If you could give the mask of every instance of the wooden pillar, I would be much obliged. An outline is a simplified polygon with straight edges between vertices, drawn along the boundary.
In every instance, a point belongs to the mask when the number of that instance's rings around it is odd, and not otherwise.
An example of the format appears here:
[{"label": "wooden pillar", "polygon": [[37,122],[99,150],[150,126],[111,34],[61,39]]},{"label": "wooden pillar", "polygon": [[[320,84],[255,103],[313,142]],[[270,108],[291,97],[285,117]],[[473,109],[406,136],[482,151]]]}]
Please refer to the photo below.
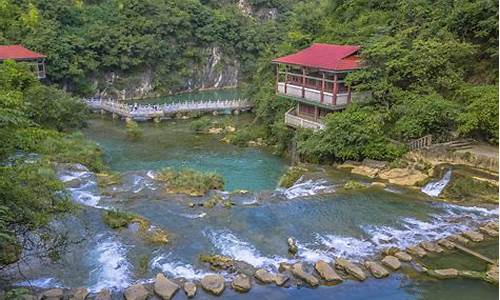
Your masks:
[{"label": "wooden pillar", "polygon": [[302,67],[302,98],[305,98],[305,84],[306,78],[305,67]]},{"label": "wooden pillar", "polygon": [[351,90],[350,86],[347,86],[347,92],[348,94],[347,99],[347,103],[350,103],[351,101]]},{"label": "wooden pillar", "polygon": [[318,108],[319,107],[315,106],[315,111],[314,120],[317,121],[318,119],[318,115],[319,111],[318,113]]},{"label": "wooden pillar", "polygon": [[287,94],[287,90],[288,74],[288,67],[289,66],[285,65],[285,76],[284,89],[284,93]]},{"label": "wooden pillar", "polygon": [[337,79],[338,79],[337,74],[334,74],[333,92],[332,100],[332,104],[335,105],[336,105],[337,101],[338,86]]},{"label": "wooden pillar", "polygon": [[279,84],[279,64],[276,64],[276,84],[275,93],[278,94],[279,88],[278,90]]},{"label": "wooden pillar", "polygon": [[323,103],[324,101],[324,97],[325,81],[325,74],[323,71],[322,75],[321,88],[321,97],[320,102]]}]

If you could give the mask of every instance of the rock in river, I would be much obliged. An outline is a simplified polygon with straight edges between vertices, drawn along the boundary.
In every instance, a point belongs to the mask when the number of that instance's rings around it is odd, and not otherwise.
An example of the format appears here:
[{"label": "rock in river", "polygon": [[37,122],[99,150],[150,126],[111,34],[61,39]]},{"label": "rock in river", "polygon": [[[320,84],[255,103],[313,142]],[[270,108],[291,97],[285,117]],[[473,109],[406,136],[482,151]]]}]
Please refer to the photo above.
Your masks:
[{"label": "rock in river", "polygon": [[298,250],[298,248],[296,244],[296,242],[293,238],[289,237],[287,241],[288,247],[288,251],[289,253],[294,255],[297,254]]},{"label": "rock in river", "polygon": [[127,288],[124,292],[124,296],[126,300],[146,300],[148,296],[148,292],[144,287],[142,284],[136,284]]},{"label": "rock in river", "polygon": [[59,288],[54,288],[56,289],[50,289],[46,291],[41,295],[41,299],[44,300],[59,300],[63,298],[64,291],[63,290]]},{"label": "rock in river", "polygon": [[451,235],[447,238],[453,242],[455,242],[466,245],[467,244],[470,242],[468,239],[460,235]]},{"label": "rock in river", "polygon": [[73,290],[71,295],[69,298],[69,300],[85,300],[89,293],[88,289],[86,288],[76,288],[78,289]]},{"label": "rock in river", "polygon": [[102,289],[99,293],[97,293],[94,299],[95,300],[111,300],[111,295],[110,291],[106,289]]},{"label": "rock in river", "polygon": [[398,270],[401,266],[401,263],[397,257],[392,256],[388,255],[383,258],[381,262],[382,262],[383,265],[388,267],[389,268],[394,271]]},{"label": "rock in river", "polygon": [[416,256],[421,258],[426,256],[427,254],[425,250],[419,246],[418,245],[416,246],[411,246],[407,248],[407,252],[411,255]]},{"label": "rock in river", "polygon": [[449,250],[453,249],[455,248],[455,244],[447,239],[441,239],[436,243],[441,246]]},{"label": "rock in river", "polygon": [[466,231],[468,232],[464,232],[462,235],[468,239],[474,242],[480,242],[484,240],[484,238],[483,234],[480,233],[475,231]]},{"label": "rock in river", "polygon": [[274,283],[275,281],[275,275],[264,269],[258,269],[255,273],[255,278],[262,282],[263,283],[267,284]]},{"label": "rock in river", "polygon": [[492,237],[498,237],[499,235],[498,231],[497,231],[494,229],[487,226],[483,226],[479,228],[479,231],[484,234],[488,235]]},{"label": "rock in river", "polygon": [[321,277],[323,279],[328,282],[340,282],[343,280],[328,263],[324,262],[326,261],[318,260],[315,265],[315,269]]},{"label": "rock in river", "polygon": [[366,261],[364,264],[366,268],[370,271],[373,276],[378,279],[381,278],[386,277],[390,274],[389,273],[383,266],[376,262],[372,261]]},{"label": "rock in river", "polygon": [[211,293],[215,295],[221,295],[225,288],[225,283],[224,278],[220,275],[210,274],[212,275],[207,275],[202,278],[201,283],[202,288],[206,291]]},{"label": "rock in river", "polygon": [[154,284],[154,291],[158,296],[164,300],[168,300],[172,299],[174,295],[175,295],[179,288],[179,286],[175,283],[166,278],[162,273],[158,273],[156,276]]},{"label": "rock in river", "polygon": [[454,278],[458,277],[459,273],[458,270],[451,268],[447,268],[449,269],[443,269],[429,270],[427,273],[430,275],[440,279],[447,279]]},{"label": "rock in river", "polygon": [[366,279],[366,275],[365,274],[361,268],[355,264],[347,260],[341,258],[337,258],[339,259],[336,259],[336,268],[340,269],[354,277],[359,280],[362,281]]},{"label": "rock in river", "polygon": [[395,253],[394,252],[394,256],[400,260],[406,262],[410,262],[412,259],[412,257],[407,253],[403,251],[399,251]]},{"label": "rock in river", "polygon": [[197,289],[197,288],[196,284],[190,281],[188,281],[184,283],[183,288],[185,293],[188,298],[192,298],[196,295]]},{"label": "rock in river", "polygon": [[426,241],[420,243],[420,247],[424,249],[425,251],[435,253],[441,253],[444,251],[441,247],[436,244],[432,242]]},{"label": "rock in river", "polygon": [[249,277],[247,275],[243,274],[238,274],[233,280],[231,285],[233,289],[239,292],[244,293],[248,292],[251,288],[251,281]]},{"label": "rock in river", "polygon": [[277,286],[283,286],[289,279],[289,277],[285,274],[276,274],[275,277],[275,282]]},{"label": "rock in river", "polygon": [[319,280],[311,274],[308,273],[304,271],[303,266],[301,263],[297,263],[292,266],[292,267],[291,271],[294,276],[302,280],[308,284],[312,287],[315,287],[319,285]]}]

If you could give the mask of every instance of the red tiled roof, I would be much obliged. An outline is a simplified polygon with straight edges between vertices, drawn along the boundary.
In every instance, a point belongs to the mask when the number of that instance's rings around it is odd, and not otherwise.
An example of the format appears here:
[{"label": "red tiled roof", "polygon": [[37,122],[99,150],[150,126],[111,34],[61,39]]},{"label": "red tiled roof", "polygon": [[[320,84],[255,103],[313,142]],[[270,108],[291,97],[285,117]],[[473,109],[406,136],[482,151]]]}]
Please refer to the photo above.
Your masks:
[{"label": "red tiled roof", "polygon": [[360,48],[360,46],[350,45],[340,45],[313,43],[311,46],[296,53],[278,58],[272,61],[276,63],[290,64],[335,71],[352,70],[360,67],[360,58],[356,55]]},{"label": "red tiled roof", "polygon": [[29,50],[21,45],[0,45],[0,60],[4,60],[8,59],[19,60],[34,59],[45,58],[46,56],[40,53],[39,53]]}]

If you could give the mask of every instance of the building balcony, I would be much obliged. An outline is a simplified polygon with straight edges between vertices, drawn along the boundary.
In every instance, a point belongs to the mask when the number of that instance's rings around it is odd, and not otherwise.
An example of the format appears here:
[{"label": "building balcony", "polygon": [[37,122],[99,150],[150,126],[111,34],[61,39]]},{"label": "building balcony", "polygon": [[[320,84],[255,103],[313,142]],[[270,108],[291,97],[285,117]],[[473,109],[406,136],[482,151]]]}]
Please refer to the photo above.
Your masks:
[{"label": "building balcony", "polygon": [[325,127],[325,125],[319,121],[313,121],[301,116],[296,115],[296,108],[293,108],[291,109],[285,113],[285,124],[291,127],[296,128],[302,128],[311,129],[315,131],[319,130],[323,130]]},{"label": "building balcony", "polygon": [[285,88],[285,82],[278,82],[277,93],[280,95],[287,96],[295,99],[301,101],[330,109],[343,109],[349,104],[350,100],[350,92],[346,93],[337,93],[335,98],[333,92],[323,92],[319,89],[311,87],[303,87],[300,85],[295,84],[287,83]]}]

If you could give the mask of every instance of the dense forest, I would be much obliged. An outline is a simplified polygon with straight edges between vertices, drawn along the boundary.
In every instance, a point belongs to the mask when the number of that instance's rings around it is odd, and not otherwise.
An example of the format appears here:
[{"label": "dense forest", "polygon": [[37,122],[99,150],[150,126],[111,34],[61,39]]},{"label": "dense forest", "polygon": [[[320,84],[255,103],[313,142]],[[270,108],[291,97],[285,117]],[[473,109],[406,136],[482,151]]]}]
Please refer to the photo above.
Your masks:
[{"label": "dense forest", "polygon": [[[214,67],[223,69],[230,65],[237,70],[237,80],[249,98],[255,101],[256,124],[237,133],[235,140],[239,144],[259,136],[282,153],[294,139],[302,158],[313,162],[369,158],[391,160],[403,154],[406,148],[388,141],[407,141],[431,133],[438,142],[463,137],[473,137],[498,145],[498,2],[489,0],[383,1],[355,0],[250,0],[246,1],[176,0],[0,0],[0,44],[21,44],[48,55],[48,85],[35,80],[22,65],[7,61],[0,68],[0,160],[0,238],[3,254],[1,263],[10,262],[7,254],[17,247],[15,239],[25,229],[44,228],[54,213],[68,210],[69,202],[59,192],[62,188],[53,171],[53,162],[80,162],[96,172],[104,168],[100,150],[77,133],[87,117],[85,107],[72,97],[88,96],[105,89],[109,81],[105,74],[119,74],[112,84],[119,88],[133,83],[137,76],[147,70],[152,72],[151,91],[161,94],[199,88],[201,83],[193,84],[218,50],[219,63]],[[372,92],[371,103],[350,106],[346,111],[328,115],[325,120],[327,130],[318,133],[289,130],[283,123],[284,112],[294,104],[274,94],[274,70],[270,62],[274,58],[304,48],[314,42],[361,45],[366,68],[350,75],[347,80],[356,90]]]}]

